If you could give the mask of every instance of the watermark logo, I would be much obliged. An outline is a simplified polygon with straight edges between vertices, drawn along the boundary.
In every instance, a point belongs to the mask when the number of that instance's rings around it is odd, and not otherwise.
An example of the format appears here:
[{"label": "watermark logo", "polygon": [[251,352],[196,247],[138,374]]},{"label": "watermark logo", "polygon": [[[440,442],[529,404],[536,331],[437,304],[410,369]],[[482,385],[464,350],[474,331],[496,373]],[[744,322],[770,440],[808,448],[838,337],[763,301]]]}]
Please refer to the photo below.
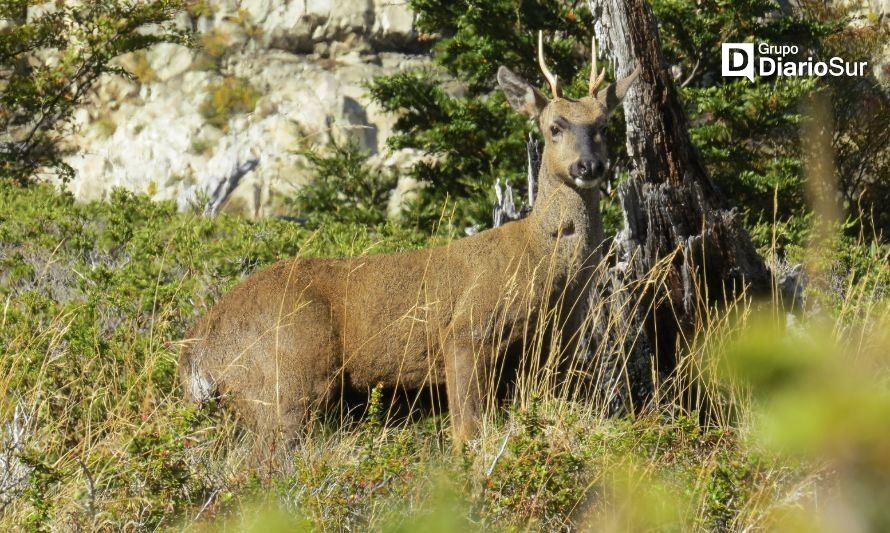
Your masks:
[{"label": "watermark logo", "polygon": [[745,77],[754,82],[754,43],[722,43],[722,76],[727,77]]},{"label": "watermark logo", "polygon": [[866,75],[868,63],[864,61],[851,62],[839,57],[833,57],[826,61],[816,61],[811,57],[802,58],[798,45],[777,45],[746,43],[722,43],[722,77],[744,77],[754,82],[755,76],[818,77],[830,76],[835,77],[857,77]]}]

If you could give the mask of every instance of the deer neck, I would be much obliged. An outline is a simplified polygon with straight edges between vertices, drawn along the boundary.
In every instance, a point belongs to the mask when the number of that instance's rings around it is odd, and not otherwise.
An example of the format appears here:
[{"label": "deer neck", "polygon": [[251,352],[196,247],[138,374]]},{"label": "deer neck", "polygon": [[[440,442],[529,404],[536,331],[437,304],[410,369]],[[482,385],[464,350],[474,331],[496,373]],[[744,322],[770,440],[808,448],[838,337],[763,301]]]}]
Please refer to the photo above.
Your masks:
[{"label": "deer neck", "polygon": [[569,185],[542,166],[539,173],[538,198],[530,216],[532,224],[548,246],[558,243],[570,246],[578,251],[589,255],[603,240],[602,220],[599,207],[600,193],[599,188],[581,189]]}]

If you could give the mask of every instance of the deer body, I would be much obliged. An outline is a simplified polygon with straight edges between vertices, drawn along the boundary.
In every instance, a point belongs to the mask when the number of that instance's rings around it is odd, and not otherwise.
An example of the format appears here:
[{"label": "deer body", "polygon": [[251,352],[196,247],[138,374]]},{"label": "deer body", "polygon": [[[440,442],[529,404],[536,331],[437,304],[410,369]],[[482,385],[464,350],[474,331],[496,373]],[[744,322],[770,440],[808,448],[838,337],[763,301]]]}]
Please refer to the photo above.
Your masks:
[{"label": "deer body", "polygon": [[288,437],[296,434],[309,414],[336,401],[346,389],[367,390],[377,385],[408,389],[445,383],[456,441],[474,435],[482,402],[491,390],[490,373],[499,367],[505,348],[532,337],[540,314],[562,302],[559,324],[568,324],[561,333],[571,336],[578,321],[596,248],[602,240],[598,183],[604,157],[601,134],[610,101],[593,99],[548,101],[539,91],[502,67],[498,79],[513,107],[539,118],[546,140],[539,177],[538,201],[532,213],[525,219],[435,248],[346,259],[286,259],[253,275],[222,298],[189,335],[190,341],[180,357],[180,372],[186,395],[200,402],[217,393],[233,404],[245,421],[262,435],[282,430]]}]

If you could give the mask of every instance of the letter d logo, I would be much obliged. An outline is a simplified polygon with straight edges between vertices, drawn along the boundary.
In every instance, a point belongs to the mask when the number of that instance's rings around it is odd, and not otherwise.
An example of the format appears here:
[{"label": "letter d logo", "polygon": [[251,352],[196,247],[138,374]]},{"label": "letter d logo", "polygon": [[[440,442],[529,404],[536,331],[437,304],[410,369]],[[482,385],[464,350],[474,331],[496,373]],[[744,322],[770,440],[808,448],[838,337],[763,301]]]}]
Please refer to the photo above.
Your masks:
[{"label": "letter d logo", "polygon": [[754,43],[722,43],[722,76],[727,77],[745,77],[754,82]]}]

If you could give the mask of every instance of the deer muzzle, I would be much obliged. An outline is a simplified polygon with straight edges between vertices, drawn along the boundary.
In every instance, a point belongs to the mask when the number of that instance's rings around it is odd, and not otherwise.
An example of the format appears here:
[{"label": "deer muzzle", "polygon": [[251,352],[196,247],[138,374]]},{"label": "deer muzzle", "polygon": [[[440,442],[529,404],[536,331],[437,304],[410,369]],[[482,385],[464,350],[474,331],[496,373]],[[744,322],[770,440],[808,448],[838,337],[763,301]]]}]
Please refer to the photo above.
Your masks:
[{"label": "deer muzzle", "polygon": [[579,159],[570,165],[569,172],[570,176],[573,180],[576,186],[580,188],[591,188],[596,187],[603,175],[605,170],[605,166],[602,161],[595,159]]}]

